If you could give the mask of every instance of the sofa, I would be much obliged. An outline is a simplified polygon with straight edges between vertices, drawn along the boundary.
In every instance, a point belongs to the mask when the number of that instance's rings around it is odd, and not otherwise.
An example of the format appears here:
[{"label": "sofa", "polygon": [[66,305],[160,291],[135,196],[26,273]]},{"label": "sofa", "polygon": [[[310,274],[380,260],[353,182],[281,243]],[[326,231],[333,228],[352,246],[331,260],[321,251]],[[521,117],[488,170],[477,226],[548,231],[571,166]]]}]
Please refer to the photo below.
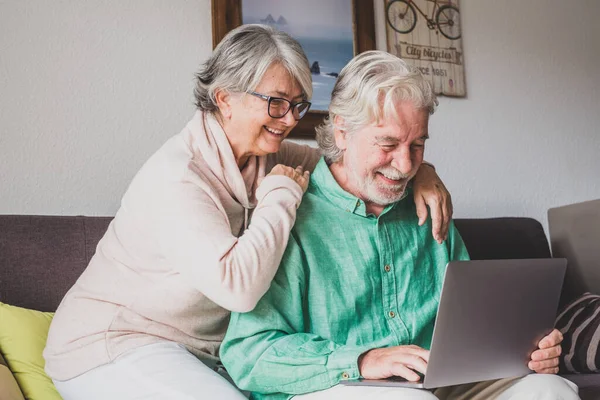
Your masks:
[{"label": "sofa", "polygon": [[[42,311],[54,311],[67,291],[85,268],[93,255],[98,242],[106,230],[112,218],[107,217],[0,215],[0,302],[20,307]],[[465,242],[472,259],[547,258],[551,256],[547,238],[539,221],[527,218],[491,218],[487,219],[456,219],[455,223]],[[600,374],[564,375],[579,385],[582,400],[600,399]],[[0,381],[0,399],[6,386]],[[596,293],[600,293],[600,288],[596,288]]]}]

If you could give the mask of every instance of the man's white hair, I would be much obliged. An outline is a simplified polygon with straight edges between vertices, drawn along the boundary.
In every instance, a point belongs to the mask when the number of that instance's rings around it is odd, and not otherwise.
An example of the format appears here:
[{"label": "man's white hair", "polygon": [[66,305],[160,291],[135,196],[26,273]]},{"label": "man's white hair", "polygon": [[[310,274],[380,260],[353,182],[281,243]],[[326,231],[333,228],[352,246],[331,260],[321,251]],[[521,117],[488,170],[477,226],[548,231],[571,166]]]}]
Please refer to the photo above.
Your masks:
[{"label": "man's white hair", "polygon": [[[381,51],[369,51],[360,54],[351,60],[342,70],[334,87],[329,108],[329,114],[325,121],[316,130],[316,137],[320,148],[328,163],[332,163],[338,161],[344,153],[335,145],[334,128],[341,129],[348,135],[367,125],[376,124],[389,117],[399,119],[396,110],[397,103],[404,101],[410,101],[418,108],[426,109],[432,115],[438,102],[429,82],[425,80],[418,69],[409,65],[401,59],[389,53]],[[335,116],[341,117],[344,122],[343,126],[334,126]]]}]

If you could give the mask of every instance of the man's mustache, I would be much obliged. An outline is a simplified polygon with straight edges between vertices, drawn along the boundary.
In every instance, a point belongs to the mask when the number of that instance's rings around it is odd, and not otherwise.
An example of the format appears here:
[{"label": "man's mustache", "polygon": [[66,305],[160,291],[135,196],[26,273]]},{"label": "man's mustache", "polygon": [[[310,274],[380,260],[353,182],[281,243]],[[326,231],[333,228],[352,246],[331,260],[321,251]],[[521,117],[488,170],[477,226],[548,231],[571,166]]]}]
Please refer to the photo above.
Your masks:
[{"label": "man's mustache", "polygon": [[406,174],[402,173],[394,168],[390,167],[389,168],[385,168],[377,170],[376,172],[378,172],[382,174],[389,179],[395,180],[406,179],[410,179],[412,176],[412,174]]}]

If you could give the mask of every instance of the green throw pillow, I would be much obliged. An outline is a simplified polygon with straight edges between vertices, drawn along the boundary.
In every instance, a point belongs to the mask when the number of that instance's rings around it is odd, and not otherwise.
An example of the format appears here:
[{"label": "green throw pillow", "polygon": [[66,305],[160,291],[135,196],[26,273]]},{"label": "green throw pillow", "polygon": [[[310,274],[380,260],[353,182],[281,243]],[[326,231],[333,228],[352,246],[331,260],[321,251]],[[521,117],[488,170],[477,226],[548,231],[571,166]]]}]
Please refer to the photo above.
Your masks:
[{"label": "green throw pillow", "polygon": [[45,362],[42,355],[46,342],[48,332],[53,313],[36,311],[0,303],[0,350],[27,400],[62,400],[53,383],[44,370]]}]

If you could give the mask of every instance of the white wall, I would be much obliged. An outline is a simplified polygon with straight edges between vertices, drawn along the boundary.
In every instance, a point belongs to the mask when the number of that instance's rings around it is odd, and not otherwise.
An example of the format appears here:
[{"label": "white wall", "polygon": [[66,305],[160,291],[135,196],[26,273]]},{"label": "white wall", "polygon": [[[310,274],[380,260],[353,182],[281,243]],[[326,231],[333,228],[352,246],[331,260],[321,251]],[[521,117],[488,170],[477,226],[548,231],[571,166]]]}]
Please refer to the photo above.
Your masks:
[{"label": "white wall", "polygon": [[[192,98],[193,76],[200,62],[209,55],[211,47],[210,0],[175,0],[81,1],[0,0],[0,213],[114,215],[121,196],[138,168],[167,138],[180,131],[193,112]],[[600,2],[593,0],[505,0],[461,0],[468,97],[464,99],[441,98],[440,107],[431,120],[431,138],[426,154],[452,191],[457,217],[530,216],[545,222],[548,207],[600,197],[600,42],[600,27],[595,20],[600,13]]]},{"label": "white wall", "polygon": [[0,213],[114,215],[124,192],[133,176],[147,158],[167,139],[180,131],[193,114],[193,75],[202,60],[209,56],[211,48],[210,0],[129,0],[125,1],[79,0],[48,1],[40,0],[0,0]]}]

